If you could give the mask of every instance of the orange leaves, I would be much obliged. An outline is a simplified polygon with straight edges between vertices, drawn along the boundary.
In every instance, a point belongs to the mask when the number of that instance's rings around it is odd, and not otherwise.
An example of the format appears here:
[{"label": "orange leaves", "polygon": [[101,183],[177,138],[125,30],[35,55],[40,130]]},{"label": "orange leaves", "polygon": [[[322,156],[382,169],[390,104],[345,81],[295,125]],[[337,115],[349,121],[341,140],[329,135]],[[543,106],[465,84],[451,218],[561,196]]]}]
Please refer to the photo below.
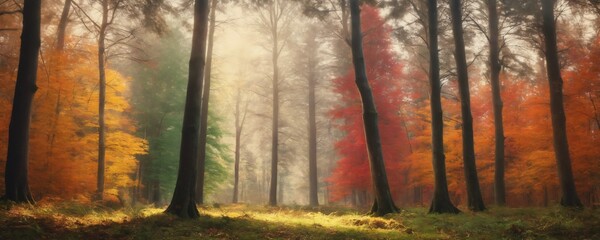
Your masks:
[{"label": "orange leaves", "polygon": [[[46,51],[39,66],[38,83],[39,88],[35,96],[30,137],[30,168],[29,172],[30,186],[34,195],[38,198],[48,196],[56,196],[64,198],[71,198],[83,194],[90,194],[96,189],[96,175],[98,143],[97,125],[98,103],[98,76],[97,63],[87,54],[77,51],[66,51],[62,52]],[[107,149],[106,183],[107,193],[117,194],[119,188],[133,186],[132,174],[137,170],[137,161],[134,155],[146,153],[147,145],[144,140],[134,136],[135,126],[127,114],[129,104],[126,98],[127,79],[114,70],[107,70],[107,99],[106,103]],[[5,147],[8,124],[5,119],[9,117],[10,101],[4,99],[4,91],[13,91],[3,87],[0,97],[0,145]],[[0,83],[11,82],[6,71],[0,71]],[[1,160],[7,155],[0,150]]]}]

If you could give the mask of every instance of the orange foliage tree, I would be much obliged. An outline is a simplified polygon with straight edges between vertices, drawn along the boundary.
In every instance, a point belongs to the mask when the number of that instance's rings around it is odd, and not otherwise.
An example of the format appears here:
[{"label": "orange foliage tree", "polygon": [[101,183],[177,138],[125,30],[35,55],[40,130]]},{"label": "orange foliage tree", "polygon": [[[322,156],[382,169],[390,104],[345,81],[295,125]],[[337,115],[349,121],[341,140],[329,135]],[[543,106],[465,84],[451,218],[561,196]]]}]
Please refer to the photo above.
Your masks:
[{"label": "orange foliage tree", "polygon": [[[44,45],[44,53],[39,66],[38,89],[34,102],[31,127],[30,172],[30,184],[33,194],[39,198],[50,197],[87,199],[95,190],[96,178],[97,124],[96,117],[98,113],[97,104],[98,99],[96,79],[97,75],[96,62],[88,58],[88,54],[83,51],[67,50],[60,52],[51,50],[51,46]],[[106,194],[122,200],[126,193],[125,189],[134,185],[133,177],[138,167],[136,155],[145,153],[147,148],[146,143],[143,139],[134,136],[135,124],[128,116],[129,104],[126,98],[127,94],[126,78],[114,70],[107,70],[107,182]],[[0,146],[5,146],[7,126],[4,117],[11,114],[1,114],[0,123]],[[0,71],[0,81],[14,88],[10,71]],[[11,105],[3,93],[0,99],[0,111],[4,112]],[[4,161],[6,149],[2,148],[0,160]],[[93,46],[83,46],[84,49],[92,51]]]}]

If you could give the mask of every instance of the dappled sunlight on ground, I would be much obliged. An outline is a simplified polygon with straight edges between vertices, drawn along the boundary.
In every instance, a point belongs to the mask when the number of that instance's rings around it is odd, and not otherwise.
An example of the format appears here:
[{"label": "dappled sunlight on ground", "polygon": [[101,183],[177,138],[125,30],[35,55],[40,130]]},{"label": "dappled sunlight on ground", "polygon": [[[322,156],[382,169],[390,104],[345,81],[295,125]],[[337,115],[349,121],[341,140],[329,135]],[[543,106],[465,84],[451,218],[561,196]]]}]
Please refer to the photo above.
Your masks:
[{"label": "dappled sunlight on ground", "polygon": [[381,217],[371,217],[352,209],[340,207],[321,207],[317,208],[252,206],[242,204],[198,206],[202,216],[198,219],[181,219],[169,214],[164,214],[164,208],[158,208],[148,205],[142,205],[126,208],[113,208],[93,203],[61,202],[53,203],[41,202],[36,205],[19,205],[3,202],[0,207],[0,239],[163,239],[420,239],[600,239],[600,209],[573,210],[558,207],[546,208],[493,208],[481,213],[472,213],[467,211],[457,215],[428,215],[426,208],[411,208],[402,210],[400,214],[392,214]]}]

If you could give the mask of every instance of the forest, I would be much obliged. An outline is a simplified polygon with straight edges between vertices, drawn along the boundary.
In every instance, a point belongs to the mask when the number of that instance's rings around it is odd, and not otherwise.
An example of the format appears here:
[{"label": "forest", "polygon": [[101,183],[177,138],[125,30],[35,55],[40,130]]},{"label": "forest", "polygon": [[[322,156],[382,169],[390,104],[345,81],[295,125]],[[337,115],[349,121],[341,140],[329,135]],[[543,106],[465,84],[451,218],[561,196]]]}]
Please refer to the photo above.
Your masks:
[{"label": "forest", "polygon": [[600,239],[600,0],[174,0],[0,0],[0,176],[0,239]]}]

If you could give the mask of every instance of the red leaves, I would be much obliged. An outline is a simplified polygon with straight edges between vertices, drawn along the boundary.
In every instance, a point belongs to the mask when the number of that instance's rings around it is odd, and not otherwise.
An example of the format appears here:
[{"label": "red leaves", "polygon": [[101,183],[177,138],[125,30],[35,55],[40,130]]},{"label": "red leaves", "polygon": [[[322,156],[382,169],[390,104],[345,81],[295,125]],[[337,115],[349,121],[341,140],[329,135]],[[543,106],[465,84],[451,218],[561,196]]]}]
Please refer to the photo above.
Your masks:
[{"label": "red leaves", "polygon": [[[401,177],[399,166],[408,153],[408,145],[406,135],[402,127],[402,120],[399,114],[402,103],[402,80],[406,78],[402,73],[402,65],[395,60],[391,47],[390,36],[390,29],[379,15],[378,10],[365,5],[362,10],[363,27],[365,35],[364,40],[364,51],[367,68],[367,74],[373,93],[379,115],[379,121],[381,140],[389,180],[392,191],[400,189]],[[353,190],[370,191],[371,185],[367,150],[365,140],[360,97],[354,81],[354,73],[351,71],[344,76],[334,79],[335,90],[340,96],[340,103],[331,113],[332,119],[337,121],[339,129],[346,135],[336,143],[336,149],[340,157],[337,166],[332,175],[328,180],[333,184],[331,200],[337,201],[349,195]]]}]

